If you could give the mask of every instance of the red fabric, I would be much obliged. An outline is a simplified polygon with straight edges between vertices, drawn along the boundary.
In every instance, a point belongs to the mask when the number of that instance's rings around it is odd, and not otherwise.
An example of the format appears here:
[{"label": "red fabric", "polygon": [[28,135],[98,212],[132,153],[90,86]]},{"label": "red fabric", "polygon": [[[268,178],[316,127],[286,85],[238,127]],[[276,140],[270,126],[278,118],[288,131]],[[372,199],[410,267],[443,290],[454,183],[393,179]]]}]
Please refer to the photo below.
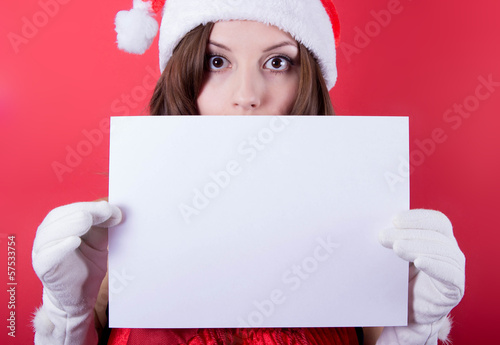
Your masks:
[{"label": "red fabric", "polygon": [[112,329],[110,335],[108,342],[108,344],[119,345],[126,345],[131,331],[131,329]]},{"label": "red fabric", "polygon": [[130,335],[127,345],[147,345],[151,344],[172,345],[187,344],[189,340],[196,336],[198,330],[194,329],[132,329]]},{"label": "red fabric", "polygon": [[[164,5],[165,1],[166,0],[152,0],[152,8],[155,13],[159,13],[162,9]],[[145,2],[150,1],[148,0],[142,0]]]},{"label": "red fabric", "polygon": [[356,333],[354,328],[299,328],[297,329],[184,329],[113,329],[108,344],[113,345],[151,345],[155,344],[170,345],[227,345],[231,344],[246,345],[339,345],[357,345],[358,341]]},{"label": "red fabric", "polygon": [[337,48],[339,46],[340,34],[340,21],[338,15],[338,14],[332,0],[321,0],[321,1],[327,12],[329,16],[331,21],[335,39],[335,44]]}]

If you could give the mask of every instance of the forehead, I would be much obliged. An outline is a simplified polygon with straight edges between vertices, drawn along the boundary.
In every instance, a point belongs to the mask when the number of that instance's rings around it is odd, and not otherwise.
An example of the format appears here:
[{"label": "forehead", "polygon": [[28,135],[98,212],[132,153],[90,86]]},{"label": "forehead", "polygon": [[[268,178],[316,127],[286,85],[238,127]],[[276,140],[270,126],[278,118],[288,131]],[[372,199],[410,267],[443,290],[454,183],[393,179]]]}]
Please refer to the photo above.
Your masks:
[{"label": "forehead", "polygon": [[215,23],[210,36],[210,39],[224,44],[238,43],[253,44],[251,45],[266,47],[277,43],[286,42],[290,42],[298,46],[298,44],[289,33],[285,32],[274,26],[254,21],[240,20],[234,20],[230,21],[223,21]]}]

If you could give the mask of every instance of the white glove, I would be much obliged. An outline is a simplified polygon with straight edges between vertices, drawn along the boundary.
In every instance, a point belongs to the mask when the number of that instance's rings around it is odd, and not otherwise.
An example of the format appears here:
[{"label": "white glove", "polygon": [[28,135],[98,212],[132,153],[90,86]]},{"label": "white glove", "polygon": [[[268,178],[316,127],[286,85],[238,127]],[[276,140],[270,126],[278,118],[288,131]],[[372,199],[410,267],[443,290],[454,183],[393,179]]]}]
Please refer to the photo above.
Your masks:
[{"label": "white glove", "polygon": [[43,285],[43,305],[37,312],[34,320],[35,332],[35,345],[60,345],[97,344],[98,338],[94,325],[94,307],[100,285],[107,271],[107,228],[118,224],[121,220],[121,213],[119,209],[105,201],[76,203],[59,207],[50,212],[39,227],[34,242],[32,254],[32,261],[34,269]]},{"label": "white glove", "polygon": [[398,344],[413,345],[426,345],[437,344],[438,338],[445,341],[451,328],[450,322],[446,315],[460,302],[464,294],[465,284],[465,256],[461,251],[453,234],[452,226],[448,218],[440,212],[431,210],[417,209],[400,213],[393,221],[395,228],[382,231],[379,238],[382,245],[388,248],[392,248],[399,257],[410,262],[409,289],[409,310],[408,327],[385,327],[376,345],[394,345]]}]

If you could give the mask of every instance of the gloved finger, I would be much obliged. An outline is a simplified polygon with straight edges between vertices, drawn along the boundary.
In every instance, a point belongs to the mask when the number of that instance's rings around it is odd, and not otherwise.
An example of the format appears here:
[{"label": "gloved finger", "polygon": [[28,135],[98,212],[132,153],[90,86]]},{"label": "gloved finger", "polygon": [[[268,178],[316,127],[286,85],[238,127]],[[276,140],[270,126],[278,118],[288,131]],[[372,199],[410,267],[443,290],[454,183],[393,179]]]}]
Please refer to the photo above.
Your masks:
[{"label": "gloved finger", "polygon": [[48,272],[52,271],[63,262],[67,260],[67,256],[75,251],[81,245],[81,239],[77,236],[71,236],[57,242],[53,242],[51,246],[48,246],[37,252],[33,251],[32,256],[32,262],[34,270],[41,281],[45,283],[46,279],[45,277]]},{"label": "gloved finger", "polygon": [[96,227],[92,227],[90,230],[81,236],[83,242],[87,244],[91,248],[101,251],[107,250],[108,242],[108,229]]},{"label": "gloved finger", "polygon": [[104,228],[110,227],[118,224],[121,220],[121,212],[119,208],[115,206],[110,204],[106,201],[100,201],[96,202],[84,203],[84,211],[89,213],[92,217],[92,225]]},{"label": "gloved finger", "polygon": [[453,228],[450,221],[443,213],[434,210],[420,209],[411,210],[400,212],[393,220],[394,226],[399,229],[420,229],[431,230],[442,233],[448,237],[453,237]]},{"label": "gloved finger", "polygon": [[[119,208],[104,201],[99,202],[91,202],[77,203],[63,206],[53,210],[49,214],[39,227],[37,233],[34,244],[34,250],[39,250],[40,247],[44,246],[52,241],[58,241],[64,237],[73,236],[82,236],[88,232],[92,226],[96,226],[104,228],[116,225],[121,221],[122,216]],[[102,243],[107,244],[107,236],[96,234],[93,243],[88,244],[94,247],[102,249]]]},{"label": "gloved finger", "polygon": [[96,225],[103,228],[107,228],[115,226],[119,224],[122,220],[122,212],[117,206],[109,204],[106,201],[107,207],[108,205],[111,211],[111,215],[104,221],[94,225]]},{"label": "gloved finger", "polygon": [[389,249],[392,249],[393,247],[394,242],[396,239],[393,234],[395,229],[383,229],[383,230],[379,232],[378,237],[379,243],[383,246]]},{"label": "gloved finger", "polygon": [[[102,201],[103,205],[109,208],[111,212],[110,216],[105,220],[99,223],[96,222],[96,219],[93,219],[93,223],[94,227],[88,232],[82,236],[82,239],[91,247],[98,250],[103,250],[107,249],[108,237],[107,228],[114,226],[120,223],[122,218],[122,214],[120,209],[116,206],[112,205],[105,201]],[[91,214],[95,217],[95,212]],[[98,220],[101,221],[102,219]]]},{"label": "gloved finger", "polygon": [[405,240],[432,241],[442,243],[450,243],[450,238],[440,232],[436,232],[431,230],[411,229],[400,229],[390,228],[382,230],[379,234],[379,241],[384,247],[392,249],[395,241],[400,240]]},{"label": "gloved finger", "polygon": [[40,226],[42,227],[49,226],[68,215],[75,212],[84,212],[92,215],[92,225],[103,227],[109,227],[118,224],[121,220],[121,212],[118,207],[110,204],[106,201],[100,201],[98,202],[82,202],[61,206],[52,210],[46,217]]},{"label": "gloved finger", "polygon": [[[465,259],[459,248],[445,248],[440,255],[435,253],[435,248],[430,250],[432,254],[422,254],[427,248],[417,248],[417,257],[413,259],[414,267],[420,270],[421,274],[425,274],[435,281],[435,287],[440,289],[441,293],[455,295],[457,290],[463,290],[463,286],[465,277]],[[405,241],[396,241],[394,248],[395,252],[404,259],[408,260],[409,254],[415,247],[413,242],[411,249],[405,248]],[[439,282],[443,284],[440,287],[437,283]],[[436,248],[439,249],[438,245]]]},{"label": "gloved finger", "polygon": [[452,243],[447,243],[422,240],[398,240],[394,242],[393,249],[397,255],[405,260],[412,262],[421,257],[425,257],[438,260],[441,262],[458,267],[462,267],[462,261],[463,255],[459,249]]},{"label": "gloved finger", "polygon": [[414,265],[427,275],[443,284],[448,289],[443,289],[440,291],[451,300],[459,300],[463,297],[465,288],[465,266],[445,265],[441,266],[436,264],[436,260],[428,257],[420,257],[415,260]]},{"label": "gloved finger", "polygon": [[[95,248],[82,241],[82,242],[78,249],[81,254],[86,260],[88,262],[92,262],[95,266],[99,266],[99,268],[102,264],[102,258],[104,258],[104,263],[108,262],[107,261],[107,254],[108,256],[107,250],[105,251],[99,248]],[[105,230],[103,229],[103,231],[107,231]]]},{"label": "gloved finger", "polygon": [[76,211],[65,215],[63,218],[58,218],[58,221],[45,226],[42,225],[38,228],[34,242],[33,249],[34,252],[39,252],[45,247],[50,246],[70,237],[79,237],[88,232],[92,225],[92,216],[86,212],[80,211]]},{"label": "gloved finger", "polygon": [[433,305],[434,303],[434,308],[429,308],[427,303],[418,303],[411,308],[413,308],[413,312],[411,316],[411,323],[425,324],[429,325],[439,320],[452,309],[456,306],[457,303],[458,302],[444,299],[446,300],[432,300]]}]

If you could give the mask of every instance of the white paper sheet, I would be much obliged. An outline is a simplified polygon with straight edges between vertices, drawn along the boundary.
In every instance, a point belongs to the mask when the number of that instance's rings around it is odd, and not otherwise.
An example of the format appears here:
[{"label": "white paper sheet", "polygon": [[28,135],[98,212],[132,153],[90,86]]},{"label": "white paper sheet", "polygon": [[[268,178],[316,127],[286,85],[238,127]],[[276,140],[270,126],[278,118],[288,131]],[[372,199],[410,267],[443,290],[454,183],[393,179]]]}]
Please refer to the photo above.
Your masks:
[{"label": "white paper sheet", "polygon": [[132,328],[319,327],[405,325],[407,318],[408,264],[378,243],[377,236],[380,230],[391,225],[393,214],[409,208],[408,147],[408,117],[325,116],[278,117],[262,116],[165,116],[161,117],[114,117],[111,122],[110,176],[109,201],[122,209],[124,216],[122,224],[110,230],[109,243],[110,305],[110,327]]}]

